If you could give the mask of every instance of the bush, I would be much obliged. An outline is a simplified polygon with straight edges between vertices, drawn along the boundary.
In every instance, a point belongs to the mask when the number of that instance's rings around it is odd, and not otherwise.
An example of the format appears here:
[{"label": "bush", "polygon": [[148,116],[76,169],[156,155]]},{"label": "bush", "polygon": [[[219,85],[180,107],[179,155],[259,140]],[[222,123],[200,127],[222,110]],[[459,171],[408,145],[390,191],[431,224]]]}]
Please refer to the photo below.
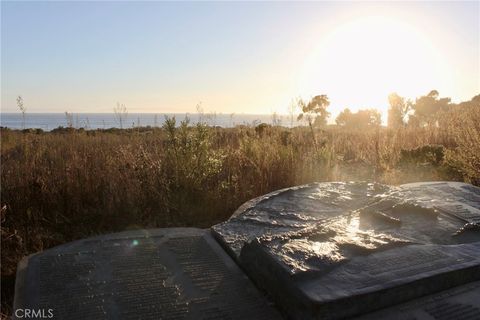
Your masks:
[{"label": "bush", "polygon": [[425,145],[423,146],[408,150],[402,149],[400,152],[400,156],[399,163],[402,165],[431,165],[437,166],[441,164],[444,158],[445,149],[442,145]]}]

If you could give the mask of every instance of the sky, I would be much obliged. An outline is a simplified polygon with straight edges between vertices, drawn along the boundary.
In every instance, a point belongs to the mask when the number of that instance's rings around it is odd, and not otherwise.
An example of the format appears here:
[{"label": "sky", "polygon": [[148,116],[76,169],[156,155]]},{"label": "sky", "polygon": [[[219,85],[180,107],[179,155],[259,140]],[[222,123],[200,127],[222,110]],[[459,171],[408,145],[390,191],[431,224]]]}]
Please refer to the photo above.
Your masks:
[{"label": "sky", "polygon": [[117,102],[124,103],[130,112],[195,112],[199,102],[205,112],[270,114],[274,112],[287,114],[292,101],[299,97],[307,100],[318,94],[327,94],[331,103],[329,108],[333,117],[346,107],[352,109],[377,108],[385,114],[388,107],[388,94],[394,92],[411,99],[435,89],[455,102],[468,100],[480,92],[480,2],[190,2],[35,2],[1,1],[1,112],[18,112],[16,97],[21,94],[28,112],[112,112]]}]

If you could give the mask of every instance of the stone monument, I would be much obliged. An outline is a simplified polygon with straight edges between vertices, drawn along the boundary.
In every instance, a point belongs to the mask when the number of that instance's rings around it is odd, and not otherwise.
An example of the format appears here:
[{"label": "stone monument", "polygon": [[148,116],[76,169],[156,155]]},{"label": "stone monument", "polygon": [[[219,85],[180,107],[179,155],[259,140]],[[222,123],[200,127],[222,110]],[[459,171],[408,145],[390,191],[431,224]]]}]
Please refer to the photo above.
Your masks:
[{"label": "stone monument", "polygon": [[75,241],[25,258],[19,265],[14,309],[52,309],[56,319],[278,319],[283,317],[294,319],[461,319],[480,319],[480,188],[457,182],[437,182],[406,184],[397,187],[365,182],[332,182],[310,184],[280,190],[252,200],[241,206],[230,219],[207,230],[193,229],[161,229],[132,231]]},{"label": "stone monument", "polygon": [[283,312],[292,318],[305,319],[338,319],[359,315],[480,279],[480,188],[460,183],[418,183],[394,187],[370,183],[349,182],[343,183],[318,183],[281,190],[250,201],[238,209],[231,219],[212,228],[216,237],[245,270],[257,285],[270,293]]}]

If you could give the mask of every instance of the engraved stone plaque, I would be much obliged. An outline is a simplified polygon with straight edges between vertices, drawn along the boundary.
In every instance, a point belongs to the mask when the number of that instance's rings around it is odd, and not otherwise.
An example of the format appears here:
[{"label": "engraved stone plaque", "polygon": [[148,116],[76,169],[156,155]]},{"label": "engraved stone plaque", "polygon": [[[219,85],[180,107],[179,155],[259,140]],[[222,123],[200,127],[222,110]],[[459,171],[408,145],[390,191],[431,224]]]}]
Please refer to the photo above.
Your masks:
[{"label": "engraved stone plaque", "polygon": [[50,249],[24,259],[19,266],[14,307],[16,309],[52,310],[54,319],[270,319],[280,318],[278,314],[210,235],[208,231],[197,229],[156,229],[125,232],[77,241]]}]

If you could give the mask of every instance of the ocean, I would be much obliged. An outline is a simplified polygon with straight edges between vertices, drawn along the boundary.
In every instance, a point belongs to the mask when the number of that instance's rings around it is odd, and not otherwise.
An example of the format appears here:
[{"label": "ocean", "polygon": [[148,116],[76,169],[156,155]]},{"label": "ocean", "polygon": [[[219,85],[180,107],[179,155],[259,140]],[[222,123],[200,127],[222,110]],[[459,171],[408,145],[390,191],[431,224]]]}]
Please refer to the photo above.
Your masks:
[{"label": "ocean", "polygon": [[[192,125],[201,122],[211,126],[232,127],[239,125],[257,125],[261,123],[274,124],[281,125],[287,127],[296,126],[299,124],[296,120],[296,116],[284,115],[275,115],[233,114],[217,114],[179,113],[171,114],[133,113],[127,115],[122,121],[122,128],[129,128],[141,126],[162,126],[165,121],[165,117],[175,117],[178,124],[188,116]],[[66,127],[72,126],[76,128],[97,129],[120,128],[120,122],[116,118],[114,113],[72,113],[67,116],[65,113],[27,113],[24,121],[21,113],[0,113],[0,126],[14,129],[33,128],[39,128],[45,131],[49,131],[61,126]]]}]

